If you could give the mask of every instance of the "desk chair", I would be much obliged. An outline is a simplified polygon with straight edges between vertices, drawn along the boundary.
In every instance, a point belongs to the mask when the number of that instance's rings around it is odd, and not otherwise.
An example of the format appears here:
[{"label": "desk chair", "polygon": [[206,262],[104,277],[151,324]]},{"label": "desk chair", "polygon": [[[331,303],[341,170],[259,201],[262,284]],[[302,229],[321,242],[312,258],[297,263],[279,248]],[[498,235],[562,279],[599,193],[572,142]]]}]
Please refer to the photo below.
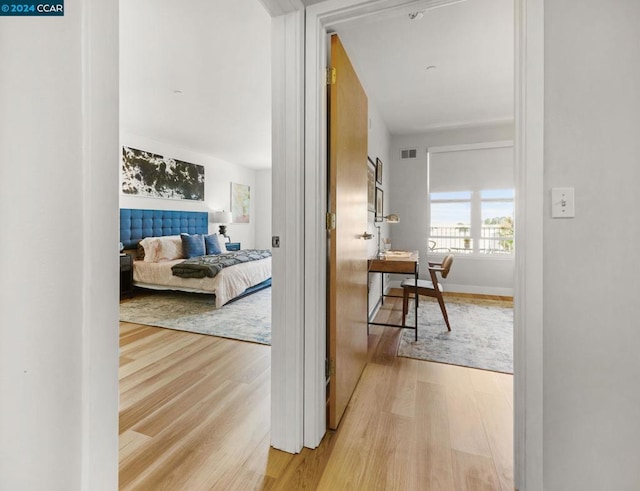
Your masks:
[{"label": "desk chair", "polygon": [[[431,281],[417,279],[417,294],[436,298],[439,304],[446,324],[449,331],[451,330],[445,305],[442,294],[442,286],[438,281],[436,273],[440,273],[443,279],[448,276],[453,260],[453,255],[449,254],[443,258],[442,263],[429,262],[429,270]],[[413,278],[403,280],[401,284],[403,291],[403,302],[402,325],[405,325],[406,316],[408,311],[408,303],[410,294],[415,294],[416,290],[416,280]],[[416,296],[414,301],[419,302]]]}]

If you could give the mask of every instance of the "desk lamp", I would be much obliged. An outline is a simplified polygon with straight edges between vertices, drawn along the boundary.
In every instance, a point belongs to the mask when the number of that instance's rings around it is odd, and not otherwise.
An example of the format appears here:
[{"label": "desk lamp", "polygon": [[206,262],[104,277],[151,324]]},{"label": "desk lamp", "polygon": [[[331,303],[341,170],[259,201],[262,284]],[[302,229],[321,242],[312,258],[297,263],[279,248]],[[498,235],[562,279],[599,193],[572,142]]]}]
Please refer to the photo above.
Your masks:
[{"label": "desk lamp", "polygon": [[391,214],[381,217],[376,217],[374,220],[374,225],[378,230],[378,242],[377,257],[381,257],[381,233],[380,231],[381,223],[387,223],[394,224],[399,223],[399,216],[396,214]]}]

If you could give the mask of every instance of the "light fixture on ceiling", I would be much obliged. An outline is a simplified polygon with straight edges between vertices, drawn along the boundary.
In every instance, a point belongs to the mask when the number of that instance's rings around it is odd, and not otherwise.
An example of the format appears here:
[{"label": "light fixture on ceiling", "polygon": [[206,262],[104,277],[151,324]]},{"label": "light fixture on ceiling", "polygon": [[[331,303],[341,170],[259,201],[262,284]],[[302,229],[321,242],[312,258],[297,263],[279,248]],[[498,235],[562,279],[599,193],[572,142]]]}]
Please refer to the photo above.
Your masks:
[{"label": "light fixture on ceiling", "polygon": [[415,11],[417,12],[412,12],[408,14],[409,19],[412,20],[418,20],[422,19],[424,15],[424,11]]}]

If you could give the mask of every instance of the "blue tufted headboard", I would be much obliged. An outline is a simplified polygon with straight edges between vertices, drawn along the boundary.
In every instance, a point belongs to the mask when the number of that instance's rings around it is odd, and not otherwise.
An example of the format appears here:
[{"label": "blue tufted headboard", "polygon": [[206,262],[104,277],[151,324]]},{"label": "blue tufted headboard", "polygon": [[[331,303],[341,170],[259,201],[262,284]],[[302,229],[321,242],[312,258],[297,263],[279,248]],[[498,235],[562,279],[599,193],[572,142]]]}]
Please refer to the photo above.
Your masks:
[{"label": "blue tufted headboard", "polygon": [[149,237],[154,237],[172,235],[177,235],[181,233],[198,234],[208,234],[208,212],[154,210],[129,209],[120,209],[120,240],[123,244],[125,249],[135,249],[142,238]]}]

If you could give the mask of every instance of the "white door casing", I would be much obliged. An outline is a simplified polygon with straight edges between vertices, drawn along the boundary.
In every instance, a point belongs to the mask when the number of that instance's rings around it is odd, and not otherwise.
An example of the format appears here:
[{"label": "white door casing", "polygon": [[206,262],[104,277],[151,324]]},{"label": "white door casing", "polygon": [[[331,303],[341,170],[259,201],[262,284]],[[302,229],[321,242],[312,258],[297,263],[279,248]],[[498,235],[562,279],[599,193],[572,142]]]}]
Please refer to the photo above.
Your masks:
[{"label": "white door casing", "polygon": [[[273,74],[282,73],[296,81],[304,74],[304,99],[289,95],[290,111],[285,112],[280,120],[274,117],[274,144],[287,129],[296,128],[294,119],[304,113],[304,191],[286,204],[304,209],[304,227],[297,227],[287,239],[304,248],[303,259],[305,276],[291,275],[298,285],[287,285],[292,290],[304,291],[302,308],[298,302],[283,303],[281,316],[283,335],[295,339],[300,335],[300,317],[304,323],[304,341],[290,343],[294,350],[284,350],[285,360],[277,361],[273,368],[273,411],[289,405],[294,408],[296,437],[290,439],[311,448],[317,446],[325,432],[324,375],[326,320],[326,247],[324,243],[324,214],[326,206],[326,102],[324,79],[326,53],[325,38],[332,25],[373,12],[410,4],[418,9],[440,5],[447,1],[376,0],[328,0],[306,8],[305,32],[290,27],[287,41],[297,47],[304,47],[304,65],[300,64],[298,53],[273,58]],[[515,485],[520,489],[542,489],[542,267],[543,170],[544,36],[543,0],[515,0],[516,70],[515,110],[516,128],[516,233],[517,237],[514,354],[515,364],[514,387],[515,409]],[[277,156],[274,148],[274,194],[287,191],[285,175],[276,170],[279,155],[297,156],[300,142],[297,138],[281,139],[284,147]],[[295,0],[262,0],[264,4],[277,4],[281,10],[279,14],[301,7]],[[272,441],[277,441],[275,432],[286,431],[287,421],[274,421],[289,413],[284,409],[279,415],[273,415]],[[286,369],[302,370],[304,366],[303,384],[288,379]],[[274,201],[274,232],[279,218],[288,211]],[[302,159],[297,161],[292,157],[286,165],[301,167]],[[286,90],[286,82],[274,86],[274,92]],[[286,23],[274,24],[274,31],[287,28]],[[281,393],[287,393],[287,400],[277,400]],[[299,421],[303,421],[303,432],[298,431]],[[278,273],[274,269],[274,283]],[[280,389],[289,386],[289,392]]]}]

